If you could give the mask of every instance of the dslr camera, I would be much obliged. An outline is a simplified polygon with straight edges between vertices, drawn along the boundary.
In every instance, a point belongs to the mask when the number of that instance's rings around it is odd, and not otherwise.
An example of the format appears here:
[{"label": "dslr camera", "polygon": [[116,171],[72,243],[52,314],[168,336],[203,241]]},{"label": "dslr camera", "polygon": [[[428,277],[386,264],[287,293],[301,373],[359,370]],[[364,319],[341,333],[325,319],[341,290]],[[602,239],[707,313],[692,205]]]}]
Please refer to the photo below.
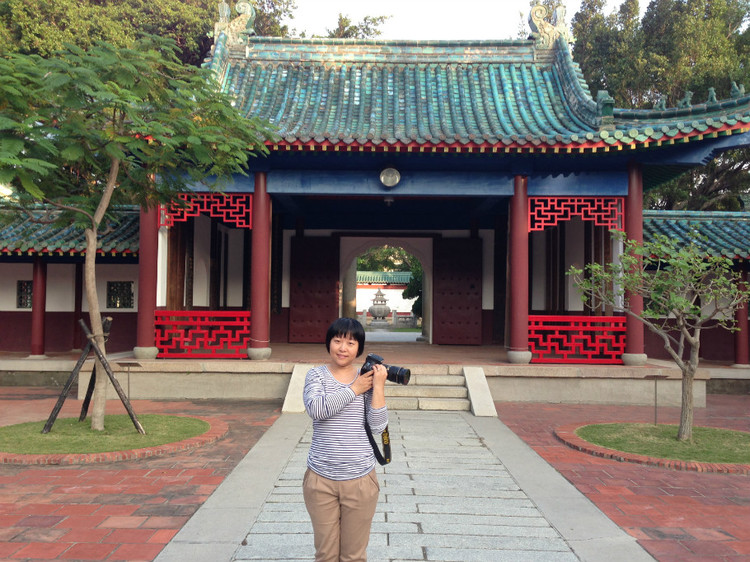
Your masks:
[{"label": "dslr camera", "polygon": [[361,373],[365,373],[373,370],[374,365],[381,364],[387,369],[387,380],[398,384],[407,385],[410,379],[410,370],[402,367],[393,366],[386,364],[381,356],[371,353],[366,356],[365,362],[361,368]]}]

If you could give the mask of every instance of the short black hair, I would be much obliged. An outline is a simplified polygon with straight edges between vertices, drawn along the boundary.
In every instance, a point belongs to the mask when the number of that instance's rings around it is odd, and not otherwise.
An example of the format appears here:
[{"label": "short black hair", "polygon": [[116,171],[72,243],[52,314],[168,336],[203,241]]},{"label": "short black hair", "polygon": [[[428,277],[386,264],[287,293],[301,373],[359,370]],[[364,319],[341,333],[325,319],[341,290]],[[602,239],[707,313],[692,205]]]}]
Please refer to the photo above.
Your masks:
[{"label": "short black hair", "polygon": [[334,337],[345,336],[350,336],[358,342],[358,351],[357,356],[359,356],[364,352],[365,336],[365,332],[361,323],[355,319],[349,318],[339,318],[333,322],[327,330],[326,339],[326,348],[330,353],[330,342]]}]

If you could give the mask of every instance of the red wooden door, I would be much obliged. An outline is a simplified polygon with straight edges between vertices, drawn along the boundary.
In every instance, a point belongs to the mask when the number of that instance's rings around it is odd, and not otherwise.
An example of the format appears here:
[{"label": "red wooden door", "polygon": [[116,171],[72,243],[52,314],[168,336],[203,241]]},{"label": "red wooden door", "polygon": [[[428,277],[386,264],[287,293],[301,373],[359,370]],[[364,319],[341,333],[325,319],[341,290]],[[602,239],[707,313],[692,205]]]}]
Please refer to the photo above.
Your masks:
[{"label": "red wooden door", "polygon": [[433,344],[451,344],[480,345],[482,341],[482,239],[470,239],[440,238],[435,240],[433,271]]},{"label": "red wooden door", "polygon": [[293,237],[291,243],[289,338],[290,343],[324,343],[327,328],[339,315],[339,239],[324,237]]}]

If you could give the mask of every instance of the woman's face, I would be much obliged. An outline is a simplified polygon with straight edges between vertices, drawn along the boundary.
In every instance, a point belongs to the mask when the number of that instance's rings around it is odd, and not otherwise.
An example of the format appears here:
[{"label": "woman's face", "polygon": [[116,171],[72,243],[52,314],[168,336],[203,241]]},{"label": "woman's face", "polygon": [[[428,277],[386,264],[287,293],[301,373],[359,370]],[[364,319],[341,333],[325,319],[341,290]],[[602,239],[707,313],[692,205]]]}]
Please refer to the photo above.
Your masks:
[{"label": "woman's face", "polygon": [[334,364],[340,367],[346,367],[352,364],[358,355],[359,345],[356,339],[347,334],[343,335],[340,334],[331,339],[329,347],[329,353]]}]

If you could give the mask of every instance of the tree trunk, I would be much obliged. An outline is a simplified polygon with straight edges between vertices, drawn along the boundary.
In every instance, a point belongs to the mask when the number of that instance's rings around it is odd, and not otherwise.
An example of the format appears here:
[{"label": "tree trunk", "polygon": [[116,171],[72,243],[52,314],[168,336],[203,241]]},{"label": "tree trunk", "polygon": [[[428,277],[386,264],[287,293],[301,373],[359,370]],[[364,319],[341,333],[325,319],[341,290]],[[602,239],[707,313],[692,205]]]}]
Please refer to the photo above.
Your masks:
[{"label": "tree trunk", "polygon": [[[106,354],[105,343],[103,335],[103,330],[95,278],[97,233],[95,230],[88,228],[85,232],[87,247],[84,270],[85,290],[89,308],[90,328],[96,342],[105,356]],[[96,383],[94,389],[92,403],[91,426],[92,430],[104,431],[104,420],[106,404],[106,394],[108,382],[108,378],[99,360],[95,358]]]},{"label": "tree trunk", "polygon": [[[112,156],[109,176],[96,210],[92,219],[92,227],[85,230],[86,242],[86,251],[84,273],[86,296],[88,301],[91,329],[92,334],[103,355],[106,356],[105,342],[104,337],[96,283],[96,263],[98,228],[103,219],[108,208],[116,185],[120,165],[120,161]],[[97,357],[95,363],[97,376],[92,399],[92,405],[91,426],[92,430],[103,431],[106,405],[106,395],[109,382],[108,377]]]},{"label": "tree trunk", "polygon": [[677,438],[680,441],[692,441],[693,431],[693,414],[694,412],[693,385],[695,373],[697,369],[699,358],[699,344],[691,345],[689,362],[683,364],[682,377],[682,393],[680,423]]}]

